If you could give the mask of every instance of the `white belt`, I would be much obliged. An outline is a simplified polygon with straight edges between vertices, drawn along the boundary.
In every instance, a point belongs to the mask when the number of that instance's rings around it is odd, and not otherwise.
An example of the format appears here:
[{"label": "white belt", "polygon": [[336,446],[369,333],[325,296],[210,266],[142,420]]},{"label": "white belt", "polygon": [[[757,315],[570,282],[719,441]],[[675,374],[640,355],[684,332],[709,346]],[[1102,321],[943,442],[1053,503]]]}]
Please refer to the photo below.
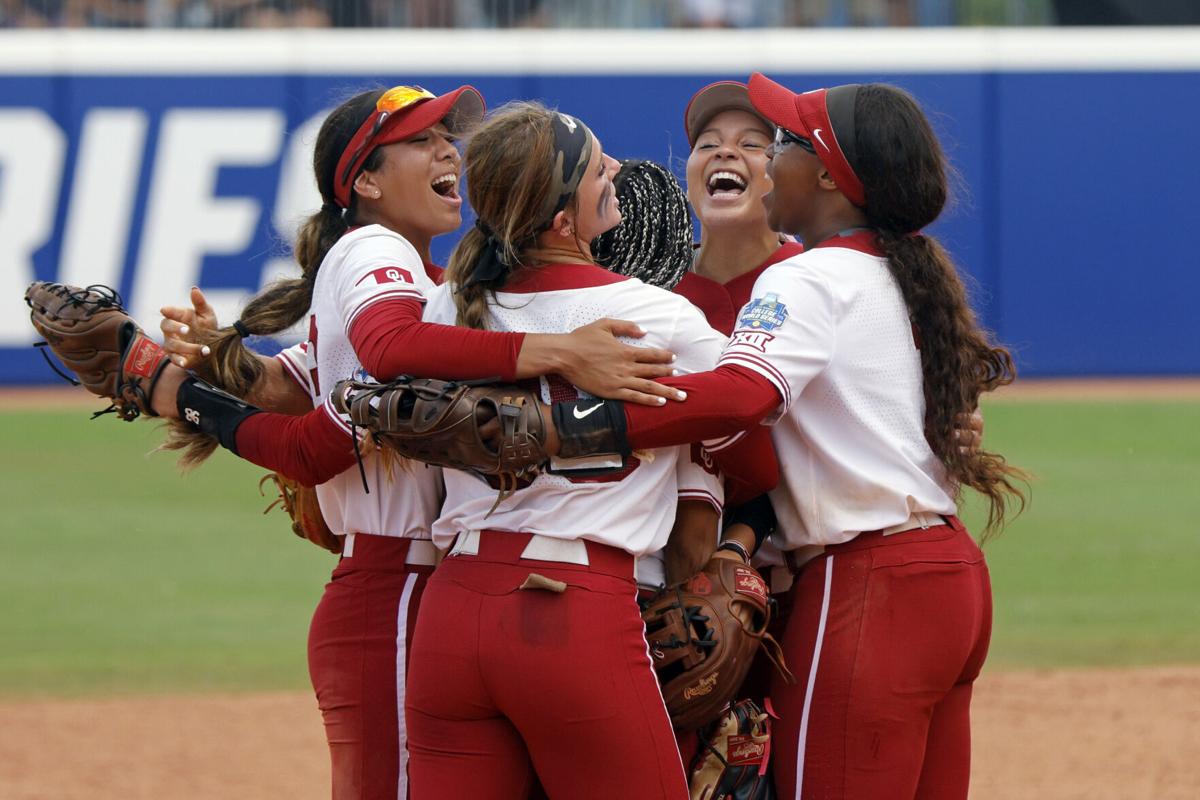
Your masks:
[{"label": "white belt", "polygon": [[[585,540],[579,539],[562,539],[534,534],[519,557],[526,559],[576,564],[587,566],[589,562]],[[458,534],[448,555],[478,555],[481,532],[477,530],[469,530]]]},{"label": "white belt", "polygon": [[926,529],[947,524],[946,520],[941,515],[928,512],[914,512],[906,521],[882,530],[882,535],[886,536],[918,528]]},{"label": "white belt", "polygon": [[[788,590],[794,581],[793,569],[797,570],[801,566],[824,552],[825,547],[820,545],[812,545],[801,547],[789,552],[788,557],[791,566],[772,566],[767,576],[771,592],[776,593]],[[928,512],[915,512],[903,522],[881,530],[881,535],[888,536],[920,528],[925,529],[948,524],[943,516]]]}]

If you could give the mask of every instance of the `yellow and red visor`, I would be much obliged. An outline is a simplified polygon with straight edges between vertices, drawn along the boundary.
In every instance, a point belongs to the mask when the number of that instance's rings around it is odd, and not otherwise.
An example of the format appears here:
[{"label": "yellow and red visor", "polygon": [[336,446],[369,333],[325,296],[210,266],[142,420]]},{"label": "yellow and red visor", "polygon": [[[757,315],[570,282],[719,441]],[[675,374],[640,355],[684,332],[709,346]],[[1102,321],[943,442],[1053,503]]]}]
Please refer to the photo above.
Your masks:
[{"label": "yellow and red visor", "polygon": [[363,122],[344,150],[338,162],[334,178],[335,199],[342,208],[349,208],[353,183],[370,154],[379,146],[404,140],[442,121],[452,133],[457,133],[481,120],[485,110],[485,104],[481,94],[471,86],[463,86],[439,97],[418,86],[396,86],[383,93],[377,102],[375,111]]}]

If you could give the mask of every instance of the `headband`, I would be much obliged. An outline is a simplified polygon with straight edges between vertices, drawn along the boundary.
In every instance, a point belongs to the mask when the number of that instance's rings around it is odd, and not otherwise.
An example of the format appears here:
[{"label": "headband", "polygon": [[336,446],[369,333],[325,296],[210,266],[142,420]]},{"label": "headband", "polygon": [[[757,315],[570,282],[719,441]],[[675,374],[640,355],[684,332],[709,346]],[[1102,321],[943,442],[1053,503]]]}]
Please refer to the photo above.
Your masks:
[{"label": "headband", "polygon": [[590,159],[593,135],[582,121],[572,116],[556,112],[551,115],[554,138],[554,150],[551,186],[539,215],[542,221],[538,231],[548,229],[557,213],[561,212],[577,189]]},{"label": "headband", "polygon": [[[551,116],[551,125],[554,138],[553,166],[551,172],[551,185],[538,216],[540,222],[535,229],[535,234],[550,228],[556,215],[563,210],[578,188],[590,160],[593,136],[585,124],[573,116],[555,112]],[[463,286],[486,283],[497,289],[502,287],[513,265],[509,264],[504,252],[503,244],[485,223],[477,219],[476,227],[486,238],[484,246],[472,269],[471,275]]]}]

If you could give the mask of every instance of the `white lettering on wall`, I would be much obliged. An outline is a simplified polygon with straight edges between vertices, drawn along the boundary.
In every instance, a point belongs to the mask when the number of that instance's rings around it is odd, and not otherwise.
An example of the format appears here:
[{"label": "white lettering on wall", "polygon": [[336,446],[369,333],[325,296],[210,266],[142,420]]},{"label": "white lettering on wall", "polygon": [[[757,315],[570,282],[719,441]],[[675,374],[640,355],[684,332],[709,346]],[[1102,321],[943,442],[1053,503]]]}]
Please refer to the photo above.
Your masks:
[{"label": "white lettering on wall", "polygon": [[[189,287],[198,283],[205,254],[239,254],[249,246],[261,212],[260,204],[251,198],[214,197],[218,171],[223,166],[255,166],[270,163],[279,155],[285,123],[284,115],[277,109],[229,110],[174,109],[163,116],[142,241],[131,297],[131,312],[145,327],[156,328],[162,304],[186,304]],[[222,322],[228,324],[249,295],[245,291],[205,292]]]},{"label": "white lettering on wall", "polygon": [[28,309],[23,300],[25,289],[34,280],[33,253],[51,237],[60,189],[67,139],[51,118],[38,108],[0,109],[0,346],[17,346],[32,343],[37,335],[29,323]]},{"label": "white lettering on wall", "polygon": [[[89,112],[83,124],[66,221],[58,281],[83,286],[95,283],[118,287],[125,267],[126,253],[136,197],[148,121],[145,111],[128,107],[124,109],[96,109]],[[156,320],[143,320],[144,325],[156,327]]]}]

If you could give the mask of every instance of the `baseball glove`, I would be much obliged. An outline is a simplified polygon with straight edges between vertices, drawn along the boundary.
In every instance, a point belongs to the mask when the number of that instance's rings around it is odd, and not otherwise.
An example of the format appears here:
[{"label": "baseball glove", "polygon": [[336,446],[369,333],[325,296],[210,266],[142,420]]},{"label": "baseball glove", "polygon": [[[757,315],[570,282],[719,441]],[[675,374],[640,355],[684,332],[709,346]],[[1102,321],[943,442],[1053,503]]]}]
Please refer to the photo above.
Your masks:
[{"label": "baseball glove", "polygon": [[280,495],[263,511],[264,515],[279,505],[292,519],[292,531],[298,536],[336,554],[340,554],[343,548],[344,538],[333,533],[327,525],[320,508],[315,488],[304,486],[276,472],[265,475],[259,482],[260,493],[265,495],[263,488],[267,481],[272,480]]},{"label": "baseball glove", "polygon": [[689,781],[691,798],[707,800],[774,800],[776,794],[768,772],[771,743],[771,717],[769,701],[765,712],[753,700],[745,699],[732,704],[719,719],[699,733],[700,747],[690,766]]},{"label": "baseball glove", "polygon": [[113,412],[126,421],[132,421],[142,414],[157,416],[149,406],[154,386],[169,361],[163,349],[146,335],[122,307],[119,295],[109,287],[98,285],[81,288],[52,282],[35,282],[26,290],[25,299],[30,308],[32,325],[46,339],[45,344],[78,379],[66,375],[47,359],[55,371],[75,384],[111,401],[110,407],[93,416]]},{"label": "baseball glove", "polygon": [[[352,424],[369,430],[378,445],[403,457],[499,479],[502,498],[517,488],[519,481],[534,476],[548,459],[544,450],[545,426],[536,394],[516,386],[480,385],[475,382],[452,382],[402,377],[385,385],[342,381],[333,388],[332,399],[337,410],[350,416]],[[481,435],[480,427],[493,420],[498,421],[499,435],[496,443]]]},{"label": "baseball glove", "polygon": [[696,576],[664,590],[643,608],[646,636],[666,705],[677,730],[697,730],[716,719],[739,690],[758,648],[763,645],[768,656],[788,679],[794,681],[783,662],[778,642],[766,631],[772,614],[766,583],[754,568],[737,559],[713,557]]}]

